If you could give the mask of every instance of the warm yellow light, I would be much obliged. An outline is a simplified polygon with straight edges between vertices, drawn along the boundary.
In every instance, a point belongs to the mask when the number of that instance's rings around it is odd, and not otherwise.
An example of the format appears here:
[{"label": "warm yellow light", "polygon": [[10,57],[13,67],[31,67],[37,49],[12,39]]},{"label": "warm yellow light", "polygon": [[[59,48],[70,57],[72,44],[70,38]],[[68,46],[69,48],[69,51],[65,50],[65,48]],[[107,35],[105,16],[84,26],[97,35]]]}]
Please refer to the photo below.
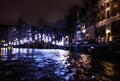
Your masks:
[{"label": "warm yellow light", "polygon": [[110,6],[109,8],[106,8],[106,11],[109,11],[110,10]]},{"label": "warm yellow light", "polygon": [[108,28],[106,31],[107,34],[111,32]]},{"label": "warm yellow light", "polygon": [[3,41],[3,43],[7,41],[3,40],[1,40],[2,43]]}]

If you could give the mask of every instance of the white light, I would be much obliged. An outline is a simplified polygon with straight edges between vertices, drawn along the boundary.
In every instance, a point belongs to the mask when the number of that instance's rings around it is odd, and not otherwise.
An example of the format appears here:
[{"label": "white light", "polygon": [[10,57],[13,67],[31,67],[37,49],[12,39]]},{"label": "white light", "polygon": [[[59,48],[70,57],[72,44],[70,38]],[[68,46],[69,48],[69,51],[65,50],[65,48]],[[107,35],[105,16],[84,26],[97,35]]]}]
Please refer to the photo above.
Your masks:
[{"label": "white light", "polygon": [[9,42],[9,45],[11,45],[11,42]]},{"label": "white light", "polygon": [[17,41],[17,45],[19,45],[19,41]]},{"label": "white light", "polygon": [[94,47],[92,46],[89,48],[94,49]]},{"label": "white light", "polygon": [[16,42],[18,39],[19,38],[16,38]]},{"label": "white light", "polygon": [[77,34],[81,33],[81,31],[77,31]]},{"label": "white light", "polygon": [[65,37],[68,38],[68,36]]},{"label": "white light", "polygon": [[5,44],[3,44],[3,46],[8,46]]},{"label": "white light", "polygon": [[51,37],[50,36],[48,40],[49,40],[50,43],[51,41]]},{"label": "white light", "polygon": [[81,31],[84,33],[87,31],[85,29]]},{"label": "white light", "polygon": [[52,44],[55,45],[55,41],[53,41]]},{"label": "white light", "polygon": [[24,38],[23,42],[24,40],[24,43],[27,43],[27,38]]},{"label": "white light", "polygon": [[24,44],[24,41],[22,40],[20,40],[20,44]]},{"label": "white light", "polygon": [[38,38],[36,34],[35,35],[35,40],[39,39]]},{"label": "white light", "polygon": [[11,44],[14,45],[13,41]]},{"label": "white light", "polygon": [[15,41],[13,45],[16,45],[16,43]]},{"label": "white light", "polygon": [[39,38],[41,38],[41,34],[38,34]]},{"label": "white light", "polygon": [[29,40],[32,41],[32,37],[30,37]]},{"label": "white light", "polygon": [[55,36],[51,37],[54,38],[55,38]]}]

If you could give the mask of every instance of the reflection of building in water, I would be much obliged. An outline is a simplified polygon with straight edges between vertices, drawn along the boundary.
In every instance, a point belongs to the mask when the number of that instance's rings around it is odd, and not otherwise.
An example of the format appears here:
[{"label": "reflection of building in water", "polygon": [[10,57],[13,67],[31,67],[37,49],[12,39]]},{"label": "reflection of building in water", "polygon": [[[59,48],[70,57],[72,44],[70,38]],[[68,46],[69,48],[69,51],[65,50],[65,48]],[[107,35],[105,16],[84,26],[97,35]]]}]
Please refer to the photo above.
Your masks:
[{"label": "reflection of building in water", "polygon": [[117,80],[119,76],[118,73],[118,71],[114,68],[116,68],[116,64],[110,61],[103,61],[103,59],[93,59],[91,63],[92,68],[92,72],[95,77],[96,77],[98,81],[119,81]]},{"label": "reflection of building in water", "polygon": [[0,55],[2,56],[7,55],[7,49],[5,48],[0,48]]},{"label": "reflection of building in water", "polygon": [[[90,75],[90,71],[91,71],[91,65],[90,64],[91,63],[91,59],[90,58],[89,55],[86,54],[79,54],[80,56],[79,56],[79,59],[76,61],[72,59],[72,62],[71,62],[72,64],[71,65],[73,64],[75,68],[76,67],[76,72],[74,76],[75,76],[75,78],[78,81],[80,80],[86,81],[89,80],[89,79],[91,75]],[[74,63],[73,63],[74,62]]]},{"label": "reflection of building in water", "polygon": [[115,65],[109,62],[103,62],[102,64],[104,68],[104,74],[112,78],[115,76],[115,72],[114,69]]},{"label": "reflection of building in water", "polygon": [[1,47],[0,49],[0,57],[3,57],[4,53],[3,49]]},{"label": "reflection of building in water", "polygon": [[7,56],[7,49],[5,48],[0,48],[0,60],[2,60],[5,56],[6,54]]}]

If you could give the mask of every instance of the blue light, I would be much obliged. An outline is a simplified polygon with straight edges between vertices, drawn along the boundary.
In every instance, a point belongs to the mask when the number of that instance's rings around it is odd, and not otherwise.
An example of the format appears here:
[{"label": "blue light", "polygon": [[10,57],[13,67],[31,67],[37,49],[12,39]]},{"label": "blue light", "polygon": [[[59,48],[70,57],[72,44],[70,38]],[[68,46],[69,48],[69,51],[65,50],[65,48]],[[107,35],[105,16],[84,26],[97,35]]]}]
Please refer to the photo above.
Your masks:
[{"label": "blue light", "polygon": [[94,49],[94,47],[92,46],[89,48]]}]

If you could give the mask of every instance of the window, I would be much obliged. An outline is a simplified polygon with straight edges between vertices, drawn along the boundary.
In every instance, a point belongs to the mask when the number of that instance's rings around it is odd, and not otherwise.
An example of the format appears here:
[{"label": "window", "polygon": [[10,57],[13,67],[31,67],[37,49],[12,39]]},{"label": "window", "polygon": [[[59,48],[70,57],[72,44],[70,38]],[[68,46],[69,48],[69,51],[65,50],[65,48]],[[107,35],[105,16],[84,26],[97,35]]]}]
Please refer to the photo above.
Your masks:
[{"label": "window", "polygon": [[104,18],[104,14],[101,15],[101,20],[105,19]]},{"label": "window", "polygon": [[107,3],[107,7],[109,7],[109,3]]},{"label": "window", "polygon": [[117,8],[113,8],[112,15],[113,16],[117,15],[118,11],[118,9]]},{"label": "window", "polygon": [[108,9],[107,14],[107,18],[110,18],[110,11]]},{"label": "window", "polygon": [[113,0],[113,3],[117,2],[117,0]]}]

